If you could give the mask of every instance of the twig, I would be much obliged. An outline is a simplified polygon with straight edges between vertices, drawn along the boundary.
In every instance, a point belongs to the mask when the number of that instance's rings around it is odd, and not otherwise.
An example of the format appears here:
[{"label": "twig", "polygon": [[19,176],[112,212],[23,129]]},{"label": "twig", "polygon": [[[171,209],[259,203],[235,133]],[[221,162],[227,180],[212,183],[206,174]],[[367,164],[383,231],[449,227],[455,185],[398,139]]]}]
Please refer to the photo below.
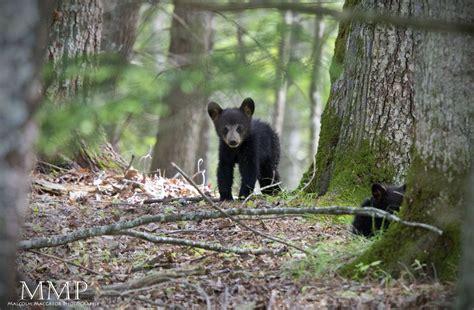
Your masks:
[{"label": "twig", "polygon": [[313,164],[312,162],[313,171],[311,177],[307,182],[301,189],[301,190],[303,193],[306,189],[312,182],[316,174],[316,156],[313,156]]},{"label": "twig", "polygon": [[[75,230],[67,233],[45,237],[36,238],[19,241],[19,250],[37,249],[47,247],[52,247],[69,243],[75,241],[103,235],[112,235],[116,232],[121,230],[128,229],[151,223],[164,223],[186,221],[196,221],[221,218],[224,217],[220,211],[202,211],[198,212],[192,212],[172,214],[145,215],[132,220],[120,221],[112,224]],[[413,227],[423,228],[441,235],[443,231],[431,225],[422,223],[405,221],[396,216],[385,211],[369,207],[361,208],[332,206],[330,207],[307,207],[303,206],[299,208],[271,208],[261,209],[239,208],[227,209],[226,214],[233,216],[254,216],[277,215],[287,215],[302,216],[310,214],[341,215],[356,215],[373,216],[379,218],[386,218],[394,222]]]},{"label": "twig", "polygon": [[135,156],[136,155],[132,154],[131,159],[124,171],[124,172],[125,177],[127,172],[131,167],[132,166],[134,159],[135,161]]},{"label": "twig", "polygon": [[87,271],[93,274],[98,275],[102,275],[106,277],[111,277],[108,275],[104,274],[104,275],[98,272],[81,265],[66,260],[57,256],[45,253],[39,252],[41,251],[31,250],[31,249],[27,251],[40,255],[50,258],[58,260],[64,263],[72,265],[79,268]]},{"label": "twig", "polygon": [[234,217],[218,206],[207,196],[206,196],[189,176],[178,166],[173,162],[171,162],[171,165],[195,188],[204,198],[210,205],[212,207],[217,210],[224,215],[241,226],[247,229],[260,236],[274,241],[288,246],[298,250],[308,255],[311,255],[311,253],[302,248],[298,246],[285,241],[267,234],[261,232],[249,226],[237,218]]},{"label": "twig", "polygon": [[211,244],[203,242],[184,239],[165,237],[160,237],[147,233],[134,230],[127,230],[125,231],[119,231],[113,234],[116,235],[125,235],[130,236],[148,241],[159,244],[170,244],[184,246],[188,246],[196,248],[200,248],[212,251],[228,253],[243,254],[252,254],[254,255],[271,254],[275,255],[283,253],[283,249],[274,250],[266,249],[256,249],[233,247],[227,247],[217,244]]},{"label": "twig", "polygon": [[44,161],[38,160],[37,163],[48,166],[54,169],[61,171],[67,171],[69,170],[58,166]]},{"label": "twig", "polygon": [[[147,199],[142,202],[144,204],[162,203],[166,203],[178,201],[194,202],[198,202],[203,200],[204,198],[200,196],[196,197],[179,197],[155,199]],[[212,200],[216,202],[220,200],[217,198],[209,198]]]},{"label": "twig", "polygon": [[[278,186],[282,184],[282,182],[279,182],[265,186],[259,189],[262,191],[266,189],[267,189]],[[251,197],[256,196],[256,195],[253,191],[251,194],[244,199],[241,205],[243,206],[245,204],[249,201]]]},{"label": "twig", "polygon": [[145,288],[168,281],[172,279],[191,276],[203,275],[208,272],[203,268],[199,267],[198,268],[188,269],[178,269],[159,272],[153,272],[143,277],[129,281],[130,282],[114,284],[102,287],[101,290],[106,291],[122,291],[139,290]]},{"label": "twig", "polygon": [[211,302],[209,297],[207,293],[199,286],[191,283],[187,281],[181,280],[175,280],[171,282],[173,282],[182,283],[180,284],[186,285],[190,287],[195,289],[199,293],[203,296],[206,302],[207,310],[211,310]]},{"label": "twig", "polygon": [[276,296],[278,292],[276,290],[272,290],[267,305],[266,309],[269,310],[270,310],[274,309],[275,305],[275,302]]}]

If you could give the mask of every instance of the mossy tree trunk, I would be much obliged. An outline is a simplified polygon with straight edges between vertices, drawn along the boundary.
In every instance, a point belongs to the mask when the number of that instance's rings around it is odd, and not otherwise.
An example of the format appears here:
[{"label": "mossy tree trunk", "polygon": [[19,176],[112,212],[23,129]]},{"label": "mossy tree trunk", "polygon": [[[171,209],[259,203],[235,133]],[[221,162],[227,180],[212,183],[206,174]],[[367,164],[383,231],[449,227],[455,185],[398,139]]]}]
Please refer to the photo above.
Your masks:
[{"label": "mossy tree trunk", "polygon": [[[315,160],[316,166],[312,165],[304,175],[301,185],[308,193],[324,194],[328,191],[334,191],[341,195],[350,195],[355,201],[366,195],[371,182],[399,182],[404,179],[407,167],[411,161],[410,152],[413,139],[413,112],[414,108],[413,91],[413,31],[407,28],[357,22],[340,23],[333,61],[330,70],[332,86],[330,96],[322,116],[319,145]],[[348,1],[345,6],[357,10],[383,10],[395,15],[412,16],[411,2],[403,0],[393,1]]]},{"label": "mossy tree trunk", "polygon": [[208,92],[206,82],[208,73],[205,64],[206,58],[212,47],[212,13],[203,11],[195,11],[180,0],[174,0],[174,17],[171,25],[169,54],[168,58],[170,65],[176,68],[170,92],[163,100],[167,109],[167,114],[160,118],[156,143],[154,147],[151,167],[152,171],[159,169],[169,177],[176,173],[170,162],[176,162],[185,172],[192,173],[196,171],[198,156],[202,156],[208,151],[202,149],[202,144],[208,142],[201,137],[206,134],[208,130],[202,130],[202,126],[208,126],[203,122],[208,122],[205,108],[208,100]]},{"label": "mossy tree trunk", "polygon": [[[460,254],[460,227],[465,214],[465,196],[473,188],[467,188],[470,166],[474,157],[472,143],[474,107],[471,96],[474,92],[474,57],[472,53],[474,49],[474,37],[465,35],[437,32],[420,32],[415,47],[414,99],[417,104],[415,111],[416,130],[412,164],[409,171],[405,204],[401,210],[401,217],[411,221],[427,222],[444,230],[442,237],[422,230],[392,224],[388,231],[355,263],[381,260],[385,270],[395,273],[412,265],[416,259],[426,266],[425,272],[430,271],[442,279],[451,279],[455,278]],[[459,1],[417,1],[417,9],[416,16],[420,16],[443,20],[472,22],[474,14],[474,2],[467,0]],[[472,227],[473,223],[467,223]]]},{"label": "mossy tree trunk", "polygon": [[18,242],[26,204],[27,193],[29,185],[29,175],[32,165],[32,147],[36,134],[36,128],[33,116],[40,99],[40,88],[39,77],[41,70],[41,65],[44,58],[46,41],[47,16],[53,11],[49,1],[18,0],[0,1],[0,4],[0,58],[0,197],[0,308],[6,309],[8,302],[16,301],[18,297],[15,291],[17,287],[15,262]]}]

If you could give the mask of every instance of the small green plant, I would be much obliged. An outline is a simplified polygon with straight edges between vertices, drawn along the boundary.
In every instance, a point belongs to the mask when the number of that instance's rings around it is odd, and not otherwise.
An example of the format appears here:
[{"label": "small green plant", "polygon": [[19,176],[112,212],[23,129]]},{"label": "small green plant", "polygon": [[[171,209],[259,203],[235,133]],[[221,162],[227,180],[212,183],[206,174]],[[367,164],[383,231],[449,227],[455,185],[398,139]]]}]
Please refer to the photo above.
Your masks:
[{"label": "small green plant", "polygon": [[318,245],[313,251],[313,255],[304,257],[298,260],[294,260],[288,263],[285,267],[285,273],[294,278],[311,277],[316,277],[324,275],[337,273],[338,269],[348,261],[358,256],[367,248],[370,243],[371,242],[364,238],[355,238],[351,240],[337,240],[327,241]]},{"label": "small green plant", "polygon": [[378,260],[367,264],[362,263],[358,263],[355,267],[353,279],[360,279],[364,278],[375,279],[381,280],[381,282],[387,285],[393,281],[392,276],[384,270],[382,268],[382,260]]}]

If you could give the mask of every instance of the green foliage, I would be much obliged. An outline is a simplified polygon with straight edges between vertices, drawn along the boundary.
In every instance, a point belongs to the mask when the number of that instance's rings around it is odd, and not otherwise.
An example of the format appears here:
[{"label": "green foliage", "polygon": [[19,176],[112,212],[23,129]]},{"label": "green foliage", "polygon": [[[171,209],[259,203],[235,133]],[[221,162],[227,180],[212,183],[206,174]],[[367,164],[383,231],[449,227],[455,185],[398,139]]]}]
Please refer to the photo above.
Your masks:
[{"label": "green foliage", "polygon": [[[292,30],[284,24],[281,12],[270,10],[255,10],[237,14],[229,13],[214,15],[213,51],[205,57],[206,71],[175,68],[168,61],[170,30],[174,8],[172,3],[148,4],[143,4],[131,64],[126,64],[116,55],[111,54],[94,56],[95,69],[85,71],[76,58],[65,67],[63,78],[80,76],[90,82],[85,92],[59,101],[50,96],[46,97],[37,116],[40,132],[38,146],[41,153],[51,157],[74,154],[76,146],[74,142],[80,137],[90,146],[102,142],[105,135],[110,140],[118,138],[118,147],[124,158],[128,159],[133,154],[137,156],[140,168],[146,168],[152,148],[155,143],[159,119],[168,112],[162,103],[174,85],[179,85],[186,94],[204,80],[210,98],[226,107],[237,106],[244,97],[252,96],[257,104],[255,116],[270,122],[275,99],[276,73],[278,64],[279,48],[282,34]],[[307,165],[309,138],[309,95],[311,68],[314,61],[311,52],[314,37],[313,16],[301,15],[299,24],[295,29],[296,41],[292,58],[285,76],[288,80],[288,105],[297,117],[303,147],[299,151],[297,160],[302,167]],[[327,98],[329,90],[328,64],[332,56],[332,47],[326,47],[319,62],[323,66],[320,81],[323,90],[322,99]],[[208,173],[212,180],[217,160],[216,139],[211,135]],[[46,66],[44,75],[46,87],[56,78],[51,66]],[[240,46],[237,37],[237,24],[243,29]],[[334,45],[334,36],[329,36],[328,46]],[[205,110],[196,109],[196,113],[205,113]],[[175,123],[178,131],[181,119]],[[332,8],[341,4],[330,4]]]},{"label": "green foliage", "polygon": [[335,239],[328,241],[320,242],[312,251],[313,255],[291,261],[284,268],[286,274],[295,278],[308,278],[334,275],[348,260],[352,260],[363,252],[371,243],[367,238],[357,237],[356,238],[347,240],[339,240]]},{"label": "green foliage", "polygon": [[[96,85],[96,89],[88,100],[84,100],[81,96],[66,98],[63,102],[55,103],[47,98],[43,103],[37,115],[37,119],[40,126],[41,133],[38,144],[40,151],[48,156],[52,156],[60,152],[66,155],[72,151],[79,136],[89,143],[100,142],[100,137],[97,133],[104,128],[114,127],[124,123],[125,119],[130,118],[135,120],[124,133],[120,143],[144,153],[149,149],[143,145],[142,138],[138,139],[136,133],[132,135],[133,130],[139,130],[141,126],[148,124],[141,118],[148,113],[157,114],[163,112],[158,100],[166,90],[166,84],[157,87],[154,72],[138,65],[129,65],[122,68],[119,76],[114,75],[118,72],[106,65],[98,67],[97,76],[104,82]],[[107,81],[116,80],[117,86],[115,94],[110,92],[110,87],[107,87]],[[144,137],[148,142],[152,142],[155,131],[149,131],[150,137]]]}]

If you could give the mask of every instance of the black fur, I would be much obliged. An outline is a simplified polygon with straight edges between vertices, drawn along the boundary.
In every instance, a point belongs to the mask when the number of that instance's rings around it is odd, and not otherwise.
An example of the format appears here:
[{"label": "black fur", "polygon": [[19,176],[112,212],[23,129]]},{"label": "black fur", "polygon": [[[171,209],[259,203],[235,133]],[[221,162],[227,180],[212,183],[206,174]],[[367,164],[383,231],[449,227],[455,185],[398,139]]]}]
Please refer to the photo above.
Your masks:
[{"label": "black fur", "polygon": [[[386,187],[377,183],[372,185],[372,197],[367,199],[362,203],[361,207],[372,207],[389,212],[390,213],[398,212],[403,201],[403,197],[406,187],[405,185],[399,187],[393,186]],[[352,225],[352,229],[353,233],[363,235],[367,237],[371,237],[378,231],[387,229],[389,225],[389,221],[381,218],[374,218],[370,216],[356,215],[354,218]]]},{"label": "black fur", "polygon": [[[277,135],[268,124],[257,119],[252,119],[254,108],[254,101],[247,97],[239,108],[223,109],[215,103],[211,102],[208,106],[208,112],[214,123],[220,141],[219,148],[219,160],[217,172],[218,186],[221,200],[233,200],[231,189],[233,181],[233,172],[235,164],[239,164],[239,170],[242,178],[239,194],[239,198],[246,197],[252,193],[254,189],[256,181],[259,181],[260,187],[264,187],[279,182],[278,166],[280,157],[280,148],[279,139]],[[272,194],[281,189],[277,186],[263,190],[263,194]]]}]

